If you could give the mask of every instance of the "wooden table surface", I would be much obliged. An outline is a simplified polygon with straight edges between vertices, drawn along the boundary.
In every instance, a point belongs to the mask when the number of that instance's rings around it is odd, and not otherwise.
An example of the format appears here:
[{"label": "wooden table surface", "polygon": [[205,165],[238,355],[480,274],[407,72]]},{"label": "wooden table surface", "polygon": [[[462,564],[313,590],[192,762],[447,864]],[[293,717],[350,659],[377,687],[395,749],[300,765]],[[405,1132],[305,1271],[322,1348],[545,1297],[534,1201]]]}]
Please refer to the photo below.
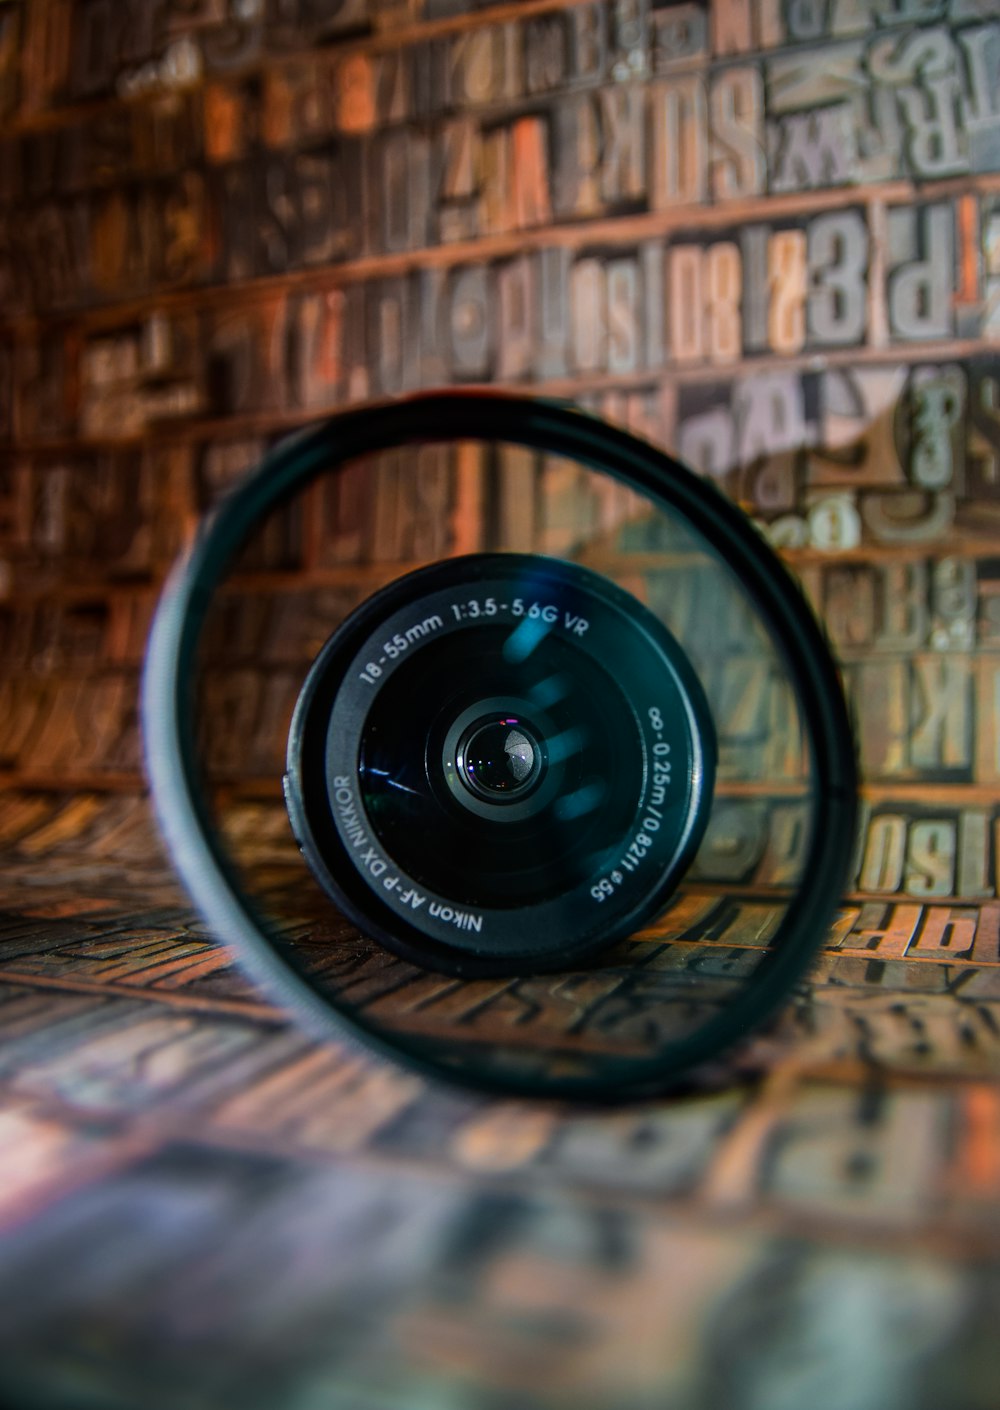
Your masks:
[{"label": "wooden table surface", "polygon": [[[675,1406],[985,1407],[995,1405],[996,1319],[1000,1299],[999,962],[935,956],[866,960],[855,907],[789,1008],[699,1089],[613,1113],[481,1098],[312,1041],[255,990],[191,912],[159,857],[145,798],[32,793],[5,798],[0,971],[1,1298],[4,1402],[15,1406],[368,1407],[632,1407]],[[977,921],[996,935],[996,903],[986,904]]]}]

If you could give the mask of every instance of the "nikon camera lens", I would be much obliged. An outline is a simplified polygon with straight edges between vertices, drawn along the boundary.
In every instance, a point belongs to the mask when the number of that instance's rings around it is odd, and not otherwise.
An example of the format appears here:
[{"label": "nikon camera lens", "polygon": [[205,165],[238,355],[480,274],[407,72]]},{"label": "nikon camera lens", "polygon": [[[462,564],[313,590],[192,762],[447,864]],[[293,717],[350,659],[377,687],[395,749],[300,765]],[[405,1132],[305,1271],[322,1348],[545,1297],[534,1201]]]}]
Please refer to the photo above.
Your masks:
[{"label": "nikon camera lens", "polygon": [[715,760],[714,728],[703,691],[679,644],[653,614],[614,584],[579,566],[523,555],[478,555],[448,561],[402,578],[368,601],[326,643],[305,683],[290,732],[285,790],[292,826],[311,867],[333,899],[359,925],[402,956],[457,974],[530,972],[578,962],[633,931],[667,900],[694,854],[707,823]]}]

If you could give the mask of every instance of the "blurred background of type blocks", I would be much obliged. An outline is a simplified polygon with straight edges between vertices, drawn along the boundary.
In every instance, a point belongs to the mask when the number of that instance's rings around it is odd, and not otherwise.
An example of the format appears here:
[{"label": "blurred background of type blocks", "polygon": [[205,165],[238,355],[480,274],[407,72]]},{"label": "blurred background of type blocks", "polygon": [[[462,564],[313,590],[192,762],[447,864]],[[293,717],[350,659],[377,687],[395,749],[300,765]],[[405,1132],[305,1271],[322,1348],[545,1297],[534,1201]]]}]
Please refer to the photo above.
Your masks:
[{"label": "blurred background of type blocks", "polygon": [[[0,1145],[10,1178],[0,1203],[21,1319],[4,1335],[8,1404],[65,1404],[88,1366],[99,1405],[133,1405],[147,1358],[163,1403],[391,1407],[784,1405],[797,1347],[797,1397],[825,1410],[990,1405],[1000,1226],[1000,725],[1000,21],[990,0],[714,0],[707,5],[618,0],[1,0],[0,7],[0,951]],[[155,848],[141,774],[135,687],[156,592],[201,515],[276,440],[313,418],[370,398],[471,381],[564,396],[673,450],[742,504],[800,577],[836,648],[856,714],[866,792],[852,887],[809,987],[713,1093],[618,1118],[490,1106],[312,1046],[254,993],[185,907]],[[217,624],[231,686],[220,690],[217,769],[226,775],[226,734],[267,774],[285,698],[327,627],[400,570],[449,554],[499,547],[564,554],[602,542],[646,601],[674,587],[631,499],[560,462],[515,450],[462,446],[380,456],[271,522],[241,567],[241,609]],[[746,895],[722,908],[695,888],[663,922],[664,945],[695,924],[735,954],[758,935],[760,894],[783,879],[799,843],[793,812],[767,817],[736,808],[715,860]],[[532,981],[484,983],[468,1024],[524,1023],[561,1004],[581,1023],[590,1001]],[[734,667],[726,770],[760,732],[761,684]],[[252,779],[229,778],[263,859],[280,854],[286,833]],[[219,1293],[268,1279],[273,1258],[304,1321],[294,1336],[268,1298]],[[303,1262],[313,1239],[351,1269],[357,1302]],[[358,961],[375,1004],[391,980],[369,954]],[[242,1209],[254,1215],[239,1254],[231,1250]],[[684,611],[712,613],[692,582]]]}]

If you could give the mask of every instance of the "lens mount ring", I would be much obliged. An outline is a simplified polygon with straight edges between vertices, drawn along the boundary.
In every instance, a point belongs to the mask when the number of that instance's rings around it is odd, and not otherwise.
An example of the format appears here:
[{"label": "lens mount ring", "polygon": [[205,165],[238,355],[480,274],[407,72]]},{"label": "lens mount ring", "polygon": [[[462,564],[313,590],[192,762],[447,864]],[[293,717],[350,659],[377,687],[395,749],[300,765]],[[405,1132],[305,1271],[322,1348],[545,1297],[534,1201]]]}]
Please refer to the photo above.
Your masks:
[{"label": "lens mount ring", "polygon": [[[858,780],[853,737],[836,667],[823,634],[792,576],[741,512],[713,487],[661,451],[566,404],[479,389],[429,393],[343,412],[283,442],[218,506],[168,580],[151,629],[141,692],[146,765],[160,827],[177,871],[208,926],[236,946],[256,980],[319,1036],[381,1053],[441,1079],[506,1094],[612,1102],[651,1097],[668,1089],[690,1068],[719,1054],[771,1014],[801,978],[827,931],[849,872],[854,847]],[[465,1070],[417,1042],[398,1042],[368,1016],[336,1006],[321,992],[302,958],[243,886],[204,791],[194,729],[192,689],[209,603],[257,524],[318,476],[358,457],[410,443],[443,440],[506,441],[575,461],[610,476],[683,521],[737,575],[774,645],[794,690],[808,753],[816,814],[799,886],[750,982],[712,1019],[650,1057],[619,1057],[587,1076]]]}]

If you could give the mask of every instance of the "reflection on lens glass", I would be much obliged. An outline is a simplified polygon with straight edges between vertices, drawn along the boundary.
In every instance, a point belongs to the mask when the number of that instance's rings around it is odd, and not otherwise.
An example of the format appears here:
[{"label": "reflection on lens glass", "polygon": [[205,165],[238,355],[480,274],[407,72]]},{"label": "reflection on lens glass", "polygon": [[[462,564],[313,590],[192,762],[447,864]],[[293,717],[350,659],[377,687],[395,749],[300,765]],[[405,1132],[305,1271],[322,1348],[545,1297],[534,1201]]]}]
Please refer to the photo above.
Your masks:
[{"label": "reflection on lens glass", "polygon": [[509,717],[474,727],[467,739],[460,748],[458,762],[463,778],[471,789],[482,796],[502,798],[521,794],[539,773],[540,751],[528,732],[528,726],[515,718]]}]

